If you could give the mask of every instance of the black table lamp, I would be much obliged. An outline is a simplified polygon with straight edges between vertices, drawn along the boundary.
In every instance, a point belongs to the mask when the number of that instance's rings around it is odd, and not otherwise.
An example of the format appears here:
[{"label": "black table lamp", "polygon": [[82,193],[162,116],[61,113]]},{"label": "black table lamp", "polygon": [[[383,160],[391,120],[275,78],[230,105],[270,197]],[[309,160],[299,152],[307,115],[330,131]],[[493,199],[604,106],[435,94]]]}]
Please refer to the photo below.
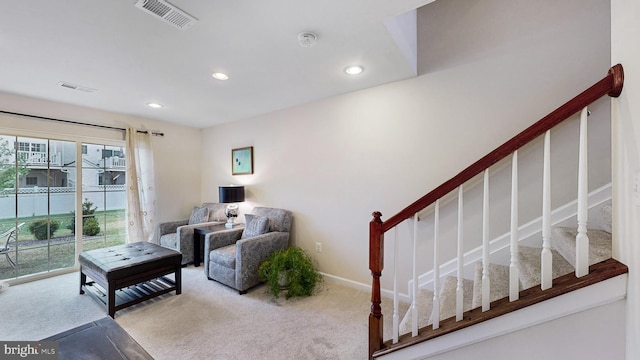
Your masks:
[{"label": "black table lamp", "polygon": [[245,201],[245,190],[244,186],[232,185],[227,186],[219,186],[219,203],[226,203],[230,204],[226,207],[225,214],[228,219],[227,223],[225,225],[226,228],[232,228],[234,223],[234,219],[238,216],[238,206],[236,203]]}]

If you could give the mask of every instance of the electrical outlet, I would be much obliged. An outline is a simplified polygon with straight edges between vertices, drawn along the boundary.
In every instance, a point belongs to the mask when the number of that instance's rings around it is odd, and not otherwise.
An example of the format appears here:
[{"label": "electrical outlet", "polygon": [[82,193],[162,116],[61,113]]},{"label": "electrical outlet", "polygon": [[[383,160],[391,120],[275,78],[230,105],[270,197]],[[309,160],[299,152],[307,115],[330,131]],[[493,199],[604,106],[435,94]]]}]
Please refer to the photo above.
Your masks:
[{"label": "electrical outlet", "polygon": [[316,242],[316,252],[321,253],[322,251],[322,246],[321,242]]}]

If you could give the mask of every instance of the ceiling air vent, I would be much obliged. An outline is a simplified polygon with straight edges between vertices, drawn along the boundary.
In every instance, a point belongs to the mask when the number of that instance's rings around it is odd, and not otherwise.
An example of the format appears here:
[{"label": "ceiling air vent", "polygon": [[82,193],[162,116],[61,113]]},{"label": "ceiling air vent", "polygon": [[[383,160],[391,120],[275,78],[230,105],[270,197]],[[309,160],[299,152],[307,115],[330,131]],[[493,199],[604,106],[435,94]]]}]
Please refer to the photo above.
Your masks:
[{"label": "ceiling air vent", "polygon": [[197,19],[164,0],[138,0],[135,6],[148,13],[182,30],[185,30],[189,28],[198,21]]},{"label": "ceiling air vent", "polygon": [[97,90],[92,88],[91,88],[74,84],[62,81],[58,83],[58,85],[64,88],[81,91],[89,93],[95,92]]}]

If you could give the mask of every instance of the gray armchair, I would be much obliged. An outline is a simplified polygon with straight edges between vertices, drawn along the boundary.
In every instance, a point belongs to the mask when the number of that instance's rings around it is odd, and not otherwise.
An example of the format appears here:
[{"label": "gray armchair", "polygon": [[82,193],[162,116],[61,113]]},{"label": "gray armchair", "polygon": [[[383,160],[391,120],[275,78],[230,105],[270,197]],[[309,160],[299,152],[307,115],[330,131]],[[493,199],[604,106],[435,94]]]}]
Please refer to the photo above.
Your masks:
[{"label": "gray armchair", "polygon": [[289,241],[289,234],[293,217],[290,211],[272,208],[256,207],[251,214],[245,215],[246,219],[245,229],[233,229],[205,235],[204,264],[204,270],[210,280],[214,280],[238,290],[240,294],[244,294],[247,290],[260,282],[258,275],[258,269],[261,263],[277,250],[287,248]]},{"label": "gray armchair", "polygon": [[223,223],[227,221],[225,211],[227,204],[211,203],[203,203],[201,208],[195,206],[189,219],[166,222],[158,224],[158,230],[156,233],[158,245],[176,250],[182,253],[182,266],[194,261],[193,241],[194,229],[197,227]]}]

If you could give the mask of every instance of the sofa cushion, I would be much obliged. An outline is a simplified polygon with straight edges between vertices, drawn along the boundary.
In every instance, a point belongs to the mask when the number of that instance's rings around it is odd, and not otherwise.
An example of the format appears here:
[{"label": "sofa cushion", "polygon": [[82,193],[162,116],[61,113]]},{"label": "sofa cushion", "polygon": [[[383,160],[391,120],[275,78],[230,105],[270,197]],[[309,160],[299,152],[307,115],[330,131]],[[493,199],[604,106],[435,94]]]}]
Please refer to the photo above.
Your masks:
[{"label": "sofa cushion", "polygon": [[246,225],[241,237],[242,239],[256,236],[261,235],[269,231],[269,219],[265,217],[252,214],[245,214],[245,219]]},{"label": "sofa cushion", "polygon": [[177,249],[177,233],[169,233],[171,234],[166,234],[161,236],[160,239],[160,245],[166,247],[174,249]]},{"label": "sofa cushion", "polygon": [[215,249],[210,252],[210,262],[232,269],[235,269],[236,263],[236,244],[230,245]]},{"label": "sofa cushion", "polygon": [[188,222],[189,225],[197,224],[207,222],[208,220],[209,208],[205,207],[194,207]]}]

